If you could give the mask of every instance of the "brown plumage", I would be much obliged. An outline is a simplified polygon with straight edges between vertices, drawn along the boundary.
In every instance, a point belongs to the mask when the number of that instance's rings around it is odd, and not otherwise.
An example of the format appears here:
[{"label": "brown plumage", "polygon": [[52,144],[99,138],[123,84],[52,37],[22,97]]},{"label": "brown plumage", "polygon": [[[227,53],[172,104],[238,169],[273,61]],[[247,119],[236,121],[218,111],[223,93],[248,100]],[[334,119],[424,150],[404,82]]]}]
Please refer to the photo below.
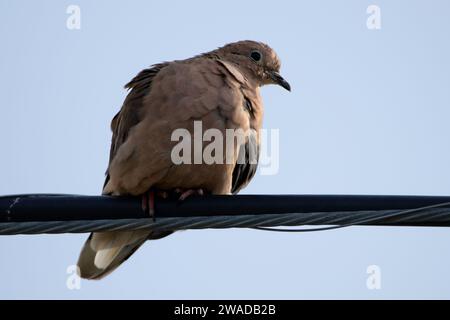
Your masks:
[{"label": "brown plumage", "polygon": [[[244,154],[259,153],[259,130],[262,124],[263,108],[259,87],[266,84],[279,84],[290,91],[290,86],[279,74],[280,62],[275,52],[267,45],[253,41],[240,41],[189,59],[158,64],[142,71],[125,86],[130,90],[119,113],[113,119],[111,125],[113,133],[107,177],[104,185],[103,194],[117,195],[142,195],[151,188],[162,190],[185,189],[202,189],[213,194],[227,194],[236,193],[246,186],[255,173],[257,164],[238,160]],[[83,247],[78,263],[82,278],[99,279],[108,274],[123,262],[148,239],[158,239],[171,233],[152,232],[142,230],[126,232],[108,232],[91,234]],[[232,161],[210,164],[174,164],[171,158],[171,152],[178,141],[172,141],[171,136],[175,129],[185,128],[193,135],[195,121],[201,121],[203,132],[209,129],[217,129],[226,137],[226,129],[241,129],[246,132],[253,128],[253,134],[247,135],[242,143],[229,148],[224,144],[223,151],[231,153]]]}]

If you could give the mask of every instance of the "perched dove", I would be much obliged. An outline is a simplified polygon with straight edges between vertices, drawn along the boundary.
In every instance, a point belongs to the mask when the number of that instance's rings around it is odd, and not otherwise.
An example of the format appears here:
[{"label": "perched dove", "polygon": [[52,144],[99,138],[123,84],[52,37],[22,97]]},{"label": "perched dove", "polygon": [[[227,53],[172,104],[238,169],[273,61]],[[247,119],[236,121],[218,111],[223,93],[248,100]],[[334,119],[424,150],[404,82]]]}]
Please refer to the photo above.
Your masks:
[{"label": "perched dove", "polygon": [[[280,61],[277,55],[268,45],[253,41],[242,41],[226,45],[213,51],[184,60],[160,63],[142,71],[124,87],[130,90],[119,113],[112,120],[111,127],[113,132],[109,165],[103,191],[104,195],[150,195],[149,207],[152,211],[153,195],[149,190],[181,191],[184,198],[193,193],[234,194],[247,185],[255,174],[257,161],[249,161],[250,153],[259,153],[259,130],[262,124],[263,106],[259,87],[268,84],[277,84],[290,91],[290,84],[279,75]],[[129,257],[147,240],[159,239],[172,233],[141,230],[137,231],[92,233],[82,249],[78,263],[80,276],[89,279],[99,279],[110,273]],[[171,136],[175,130],[182,129],[194,135],[196,121],[201,121],[202,130],[215,129],[225,136],[228,129],[254,132],[230,147],[223,142],[224,157],[222,162],[196,164],[194,160],[189,163],[174,164],[172,150],[180,142]],[[192,148],[192,158],[196,151]],[[243,156],[244,161],[238,161]]]}]

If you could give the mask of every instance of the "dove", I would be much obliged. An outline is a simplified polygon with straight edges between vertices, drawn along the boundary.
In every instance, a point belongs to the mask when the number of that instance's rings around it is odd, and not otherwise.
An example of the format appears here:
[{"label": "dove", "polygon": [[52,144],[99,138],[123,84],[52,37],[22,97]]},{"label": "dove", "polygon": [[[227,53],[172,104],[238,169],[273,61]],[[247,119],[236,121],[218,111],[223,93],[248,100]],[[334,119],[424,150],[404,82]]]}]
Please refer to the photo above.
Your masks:
[{"label": "dove", "polygon": [[[177,191],[182,200],[194,194],[207,194],[229,195],[238,193],[255,176],[260,145],[259,131],[263,120],[263,104],[259,88],[273,83],[291,91],[290,85],[280,74],[280,59],[272,48],[261,42],[247,40],[228,44],[212,51],[186,59],[156,64],[138,73],[125,87],[129,91],[120,110],[111,121],[112,137],[109,162],[102,194],[114,196],[142,196],[142,208],[153,217],[155,196],[167,197],[167,192]],[[103,232],[92,233],[86,241],[81,251],[78,262],[78,273],[83,279],[100,279],[109,274],[125,261],[147,240],[155,240],[170,235],[172,231],[137,230],[137,231]],[[175,131],[181,129],[188,133],[194,133],[195,123],[200,121],[203,130],[214,130],[225,137],[228,130],[247,132],[242,139],[233,139],[234,144],[225,144],[215,152],[223,151],[226,155],[220,156],[225,160],[212,163],[174,163],[173,150],[179,141],[172,139]],[[256,161],[250,161],[251,154],[256,155]],[[196,151],[192,147],[192,158]]]}]

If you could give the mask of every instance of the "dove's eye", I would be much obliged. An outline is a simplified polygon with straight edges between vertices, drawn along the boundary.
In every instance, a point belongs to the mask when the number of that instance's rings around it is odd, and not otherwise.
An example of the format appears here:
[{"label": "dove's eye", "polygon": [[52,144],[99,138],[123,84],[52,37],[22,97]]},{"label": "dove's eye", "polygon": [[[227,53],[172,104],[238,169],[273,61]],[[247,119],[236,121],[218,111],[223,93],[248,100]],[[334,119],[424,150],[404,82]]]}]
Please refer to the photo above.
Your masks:
[{"label": "dove's eye", "polygon": [[251,52],[250,56],[254,61],[259,62],[261,60],[262,56],[262,54],[258,51],[255,50]]}]

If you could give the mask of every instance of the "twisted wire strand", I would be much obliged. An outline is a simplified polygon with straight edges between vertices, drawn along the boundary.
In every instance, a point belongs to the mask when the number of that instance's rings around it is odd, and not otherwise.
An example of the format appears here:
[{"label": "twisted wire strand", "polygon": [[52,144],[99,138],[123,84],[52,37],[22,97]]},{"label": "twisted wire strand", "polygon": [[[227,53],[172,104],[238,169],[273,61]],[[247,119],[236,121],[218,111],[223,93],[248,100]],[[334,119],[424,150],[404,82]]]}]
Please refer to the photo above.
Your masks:
[{"label": "twisted wire strand", "polygon": [[286,226],[331,225],[335,227],[296,230],[300,231],[317,231],[357,225],[396,225],[421,224],[425,225],[432,219],[433,223],[449,224],[450,220],[450,208],[439,208],[450,204],[442,203],[437,205],[401,211],[395,210],[363,211],[331,212],[303,213],[272,214],[227,216],[212,216],[190,217],[162,217],[155,220],[149,218],[131,219],[60,221],[20,222],[8,222],[0,223],[0,235],[42,234],[79,233],[106,231],[127,231],[144,229],[155,230],[172,230],[241,228],[255,228],[259,230],[280,231],[292,231],[288,229],[268,229],[274,227]]},{"label": "twisted wire strand", "polygon": [[[351,223],[328,227],[315,228],[307,229],[281,229],[269,227],[253,227],[256,229],[265,231],[288,232],[305,232],[324,231],[342,228],[349,227],[354,225],[358,225],[376,222],[380,220],[382,221],[391,218],[397,218],[397,222],[401,222],[404,220],[401,216],[410,215],[405,217],[411,219],[411,214],[420,212],[424,213],[424,211],[441,208],[441,210],[436,210],[436,213],[433,212],[427,213],[427,217],[432,218],[436,215],[438,217],[443,214],[442,207],[450,205],[450,202],[445,202],[437,204],[423,207],[416,208],[397,211],[386,212],[380,217],[375,216],[367,218],[363,218],[359,220],[356,219]],[[444,210],[444,216],[446,211]],[[412,217],[418,217],[416,215]]]}]

